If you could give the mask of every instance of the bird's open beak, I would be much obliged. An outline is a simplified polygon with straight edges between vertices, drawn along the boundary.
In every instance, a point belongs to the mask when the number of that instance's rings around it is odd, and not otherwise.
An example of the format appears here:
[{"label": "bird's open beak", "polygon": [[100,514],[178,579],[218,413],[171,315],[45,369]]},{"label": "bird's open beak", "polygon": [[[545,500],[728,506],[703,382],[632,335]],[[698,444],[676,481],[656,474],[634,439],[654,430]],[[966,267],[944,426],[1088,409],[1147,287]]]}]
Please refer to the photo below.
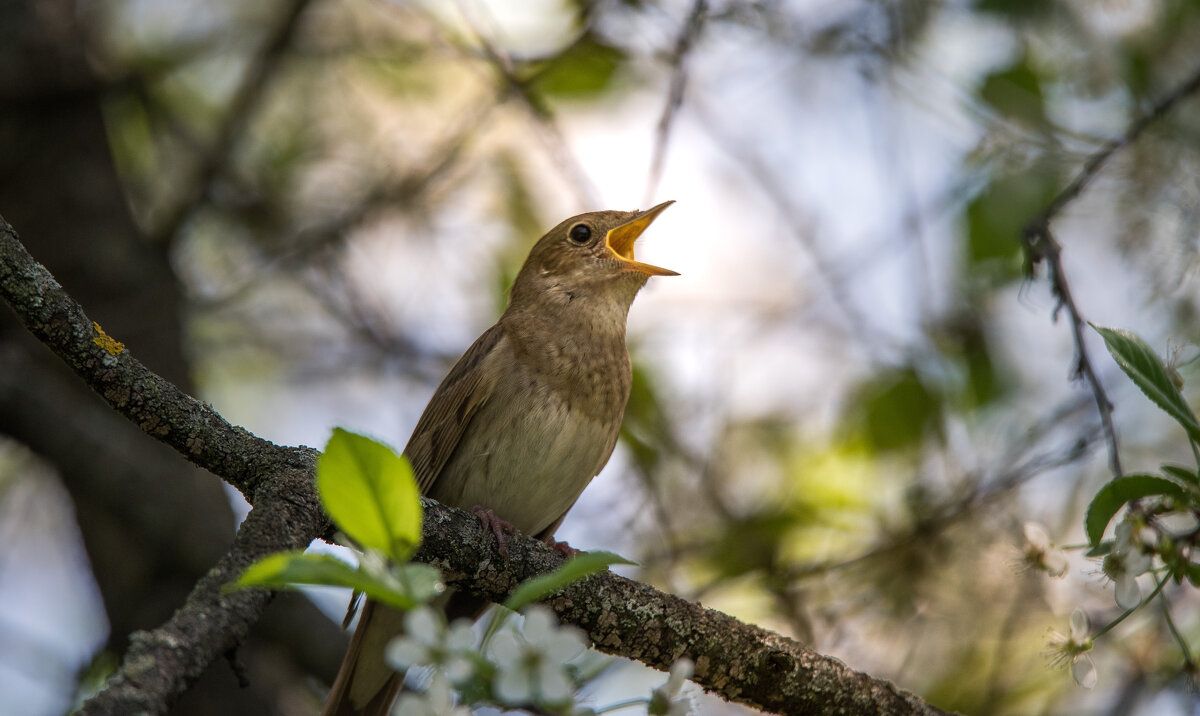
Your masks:
[{"label": "bird's open beak", "polygon": [[666,201],[638,214],[631,220],[610,230],[606,237],[606,245],[616,258],[620,260],[626,268],[644,273],[648,275],[667,276],[680,275],[676,272],[634,260],[634,245],[637,239],[659,214],[674,202]]}]

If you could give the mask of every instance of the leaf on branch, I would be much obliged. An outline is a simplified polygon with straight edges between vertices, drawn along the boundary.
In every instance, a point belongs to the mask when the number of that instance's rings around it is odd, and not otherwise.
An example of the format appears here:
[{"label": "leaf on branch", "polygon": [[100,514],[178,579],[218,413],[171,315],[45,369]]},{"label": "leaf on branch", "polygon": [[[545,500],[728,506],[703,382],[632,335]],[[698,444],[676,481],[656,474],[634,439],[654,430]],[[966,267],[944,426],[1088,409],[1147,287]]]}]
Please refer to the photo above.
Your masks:
[{"label": "leaf on branch", "polygon": [[1186,488],[1174,481],[1163,477],[1145,474],[1134,474],[1114,479],[1102,487],[1093,499],[1088,508],[1085,519],[1085,525],[1089,543],[1094,547],[1098,546],[1109,523],[1114,515],[1129,501],[1151,496],[1162,495],[1186,499]]},{"label": "leaf on branch", "polygon": [[581,553],[566,562],[553,572],[528,580],[515,589],[503,606],[511,610],[516,611],[531,603],[543,600],[576,582],[605,569],[614,564],[634,564],[634,562],[613,553],[600,551]]},{"label": "leaf on branch", "polygon": [[422,515],[418,491],[409,462],[384,444],[336,427],[317,464],[317,488],[326,511],[341,530],[363,547],[381,551],[397,564],[407,562],[421,539]]},{"label": "leaf on branch", "polygon": [[1152,348],[1142,339],[1130,331],[1100,327],[1093,324],[1093,328],[1102,336],[1110,353],[1121,368],[1130,378],[1150,399],[1178,422],[1187,432],[1191,441],[1200,441],[1200,424],[1170,376],[1165,365]]},{"label": "leaf on branch", "polygon": [[407,564],[386,575],[375,575],[345,562],[332,555],[294,551],[272,554],[249,566],[231,588],[262,587],[276,589],[294,588],[299,584],[347,587],[362,592],[372,599],[406,610],[426,601],[441,591],[440,574],[435,568],[421,564]]},{"label": "leaf on branch", "polygon": [[1200,487],[1200,477],[1196,470],[1172,464],[1163,464],[1160,469],[1166,474],[1179,480],[1186,484],[1196,487]]}]

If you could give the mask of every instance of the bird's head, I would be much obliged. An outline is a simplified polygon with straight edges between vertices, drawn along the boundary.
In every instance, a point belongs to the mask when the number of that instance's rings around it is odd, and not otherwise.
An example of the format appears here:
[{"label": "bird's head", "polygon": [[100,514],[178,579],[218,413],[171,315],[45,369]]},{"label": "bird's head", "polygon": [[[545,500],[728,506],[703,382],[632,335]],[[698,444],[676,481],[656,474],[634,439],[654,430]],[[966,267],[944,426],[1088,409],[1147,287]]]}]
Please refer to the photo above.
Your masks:
[{"label": "bird's head", "polygon": [[644,211],[601,211],[582,214],[565,220],[552,229],[535,244],[514,283],[511,300],[513,304],[537,299],[568,303],[578,298],[605,295],[629,303],[650,276],[666,276],[679,275],[673,271],[637,261],[634,257],[634,245],[639,236],[674,201],[667,201]]}]

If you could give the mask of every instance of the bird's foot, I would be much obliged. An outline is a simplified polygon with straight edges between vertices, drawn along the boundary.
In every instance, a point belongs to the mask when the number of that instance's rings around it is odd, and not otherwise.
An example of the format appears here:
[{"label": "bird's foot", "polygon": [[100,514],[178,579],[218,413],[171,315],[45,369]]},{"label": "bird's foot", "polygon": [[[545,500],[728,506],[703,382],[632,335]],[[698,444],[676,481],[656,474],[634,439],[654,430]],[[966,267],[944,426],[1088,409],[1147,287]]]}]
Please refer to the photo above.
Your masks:
[{"label": "bird's foot", "polygon": [[558,541],[551,537],[546,537],[541,540],[548,546],[558,553],[568,558],[573,557],[581,553],[581,551],[572,547],[565,541]]},{"label": "bird's foot", "polygon": [[491,509],[476,505],[469,511],[477,516],[485,529],[490,530],[497,540],[499,553],[506,558],[508,557],[506,532],[510,534],[518,534],[518,530],[510,523],[498,517]]}]

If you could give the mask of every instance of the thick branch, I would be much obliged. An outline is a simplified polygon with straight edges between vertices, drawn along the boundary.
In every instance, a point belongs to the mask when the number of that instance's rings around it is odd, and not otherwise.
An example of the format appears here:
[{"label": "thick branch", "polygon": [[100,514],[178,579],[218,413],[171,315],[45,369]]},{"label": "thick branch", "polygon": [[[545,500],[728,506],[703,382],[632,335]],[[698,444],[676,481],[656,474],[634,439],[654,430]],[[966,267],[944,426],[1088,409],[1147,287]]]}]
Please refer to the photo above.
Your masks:
[{"label": "thick branch", "polygon": [[11,226],[0,216],[0,295],[10,304],[25,327],[54,352],[113,407],[148,434],[175,448],[192,462],[213,472],[241,491],[252,504],[261,477],[269,470],[285,465],[303,469],[310,464],[317,451],[304,447],[282,447],[257,437],[241,427],[231,425],[213,409],[178,389],[175,385],[149,370],[84,314],[83,310],[63,289],[48,271],[29,255]]},{"label": "thick branch", "polygon": [[329,527],[312,488],[312,464],[272,473],[259,492],[260,501],[242,524],[231,549],[198,583],[183,605],[166,623],[150,632],[135,632],[119,669],[99,694],[85,703],[80,712],[85,716],[164,713],[196,681],[212,661],[236,649],[270,603],[271,593],[264,590],[224,591],[251,562],[278,551],[302,549]]},{"label": "thick branch", "polygon": [[[227,555],[199,582],[183,606],[167,623],[150,633],[135,634],[121,667],[104,691],[85,705],[85,714],[162,713],[214,659],[237,646],[270,600],[263,591],[222,591],[252,561],[271,552],[302,548],[329,529],[312,485],[316,450],[276,446],[226,422],[219,414],[145,368],[114,339],[103,333],[20,243],[14,230],[0,217],[0,294],[12,305],[23,323],[112,405],[146,431],[238,487],[255,506]],[[780,714],[872,713],[881,714],[936,714],[941,712],[885,681],[856,672],[789,639],[610,573],[603,573],[571,586],[548,602],[564,621],[581,626],[600,649],[664,669],[682,655],[696,661],[696,683],[727,698]],[[418,558],[442,569],[448,582],[493,600],[503,600],[518,583],[559,566],[563,558],[537,541],[524,538],[510,540],[508,560],[500,558],[494,540],[470,514],[426,500],[425,540]]]},{"label": "thick branch", "polygon": [[[886,681],[853,671],[838,659],[824,656],[788,638],[606,571],[572,585],[546,602],[564,622],[581,627],[599,650],[640,661],[659,670],[667,670],[676,659],[687,656],[696,663],[694,682],[724,698],[778,714],[943,714],[940,710]],[[423,542],[416,559],[440,568],[447,583],[501,603],[519,583],[560,566],[564,558],[537,540],[521,537],[509,539],[507,561],[498,555],[494,539],[472,515],[426,499]]]}]

